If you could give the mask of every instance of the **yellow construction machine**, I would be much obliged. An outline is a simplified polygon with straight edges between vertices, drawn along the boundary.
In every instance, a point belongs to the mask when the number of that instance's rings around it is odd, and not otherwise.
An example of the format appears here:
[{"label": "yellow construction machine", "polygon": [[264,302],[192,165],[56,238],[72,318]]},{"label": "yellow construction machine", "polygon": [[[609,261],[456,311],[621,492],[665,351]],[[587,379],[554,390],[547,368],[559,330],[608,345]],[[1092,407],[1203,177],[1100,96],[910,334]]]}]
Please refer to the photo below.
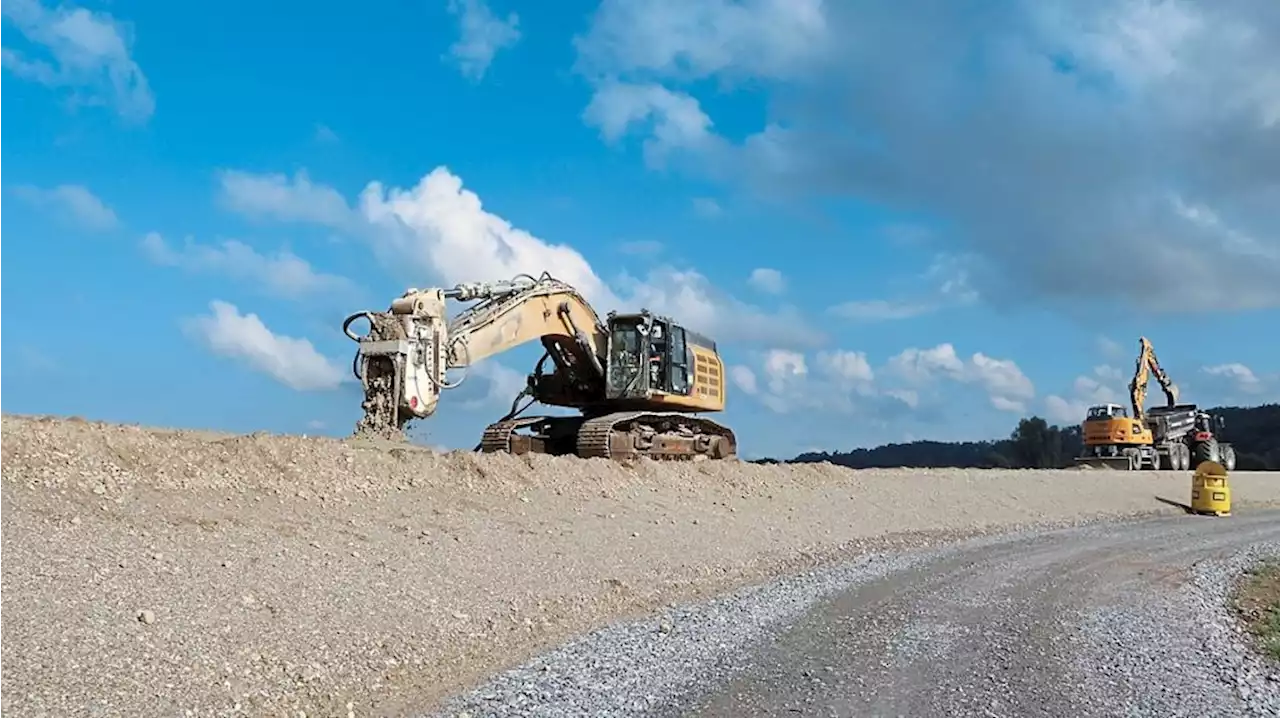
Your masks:
[{"label": "yellow construction machine", "polygon": [[[1100,468],[1170,470],[1185,470],[1204,461],[1222,461],[1230,471],[1234,469],[1235,455],[1233,447],[1217,439],[1224,422],[1220,416],[1211,416],[1193,404],[1178,404],[1179,391],[1160,365],[1150,341],[1144,337],[1139,338],[1140,349],[1129,388],[1132,416],[1119,404],[1101,404],[1090,407],[1082,427],[1083,451],[1076,463]],[[1166,397],[1166,406],[1144,410],[1144,404],[1151,375],[1156,377]]]},{"label": "yellow construction machine", "polygon": [[[434,414],[442,391],[458,386],[466,376],[451,383],[445,374],[538,339],[546,351],[507,415],[484,430],[478,449],[485,452],[569,454],[618,459],[642,456],[661,460],[734,458],[737,438],[729,427],[695,414],[724,410],[726,385],[724,365],[714,341],[667,318],[644,310],[628,315],[610,311],[603,321],[577,289],[544,273],[538,278],[523,274],[509,281],[460,284],[451,289],[409,289],[384,312],[359,312],[346,318],[342,330],[359,345],[353,368],[364,389],[363,413],[355,432],[398,438],[407,422]],[[520,417],[534,402],[579,410],[578,415]],[[449,320],[446,315],[447,299],[476,302]],[[352,333],[351,324],[364,317],[371,327],[364,337]]]}]

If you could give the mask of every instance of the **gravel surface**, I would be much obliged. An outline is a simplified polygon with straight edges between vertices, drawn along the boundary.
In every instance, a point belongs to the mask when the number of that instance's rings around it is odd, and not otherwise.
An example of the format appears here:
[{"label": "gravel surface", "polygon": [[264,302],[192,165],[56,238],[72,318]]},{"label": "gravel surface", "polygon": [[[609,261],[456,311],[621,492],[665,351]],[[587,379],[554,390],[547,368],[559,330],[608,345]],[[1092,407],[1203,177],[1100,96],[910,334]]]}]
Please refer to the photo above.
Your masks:
[{"label": "gravel surface", "polygon": [[[1137,513],[1179,513],[1154,498],[1186,499],[1188,475],[1075,471],[847,470],[825,465],[759,466],[735,462],[623,467],[603,460],[442,453],[378,442],[267,435],[240,436],[5,415],[3,424],[3,655],[1,710],[24,716],[138,715],[417,715],[469,686],[592,629],[868,553],[929,545],[998,530]],[[1280,501],[1280,482],[1269,475],[1232,475],[1237,504]],[[762,615],[785,610],[769,601]]]},{"label": "gravel surface", "polygon": [[[1246,563],[1262,554],[1280,554],[1280,511],[1240,511],[1230,520],[1182,516],[998,536],[878,558],[769,585],[735,598],[684,611],[684,631],[655,638],[651,622],[631,624],[585,639],[450,704],[474,716],[617,715],[616,707],[641,698],[649,716],[895,715],[950,716],[1274,716],[1280,696],[1280,675],[1249,653],[1225,606],[1227,585]],[[511,712],[519,690],[538,694],[542,701],[533,711]],[[724,655],[700,645],[731,644]],[[697,637],[697,642],[677,646],[684,636]]]},{"label": "gravel surface", "polygon": [[[1166,716],[1243,716],[1269,718],[1280,716],[1280,665],[1268,664],[1249,646],[1242,626],[1228,611],[1229,590],[1247,567],[1264,557],[1280,557],[1280,540],[1250,546],[1236,553],[1198,561],[1190,569],[1188,579],[1176,591],[1137,593],[1129,604],[1100,607],[1087,615],[1084,624],[1088,632],[1089,647],[1079,656],[1079,670],[1108,675],[1108,696],[1142,708],[1135,715]],[[1270,532],[1280,538],[1280,527]]]}]

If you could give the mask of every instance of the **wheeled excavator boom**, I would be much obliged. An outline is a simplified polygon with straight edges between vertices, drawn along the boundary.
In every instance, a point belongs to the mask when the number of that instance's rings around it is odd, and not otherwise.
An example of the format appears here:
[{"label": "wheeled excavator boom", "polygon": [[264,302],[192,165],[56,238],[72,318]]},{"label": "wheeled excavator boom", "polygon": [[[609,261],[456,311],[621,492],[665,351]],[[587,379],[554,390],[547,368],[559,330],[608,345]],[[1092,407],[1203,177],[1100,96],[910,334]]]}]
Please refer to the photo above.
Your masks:
[{"label": "wheeled excavator boom", "polygon": [[[359,345],[352,369],[364,388],[363,413],[355,432],[397,438],[408,421],[428,417],[437,410],[441,393],[462,383],[447,381],[446,371],[462,368],[538,339],[546,351],[507,415],[486,428],[478,448],[486,452],[571,454],[616,459],[644,456],[656,459],[730,458],[736,455],[736,436],[727,426],[695,414],[724,410],[726,382],[723,362],[713,341],[666,318],[644,310],[631,314],[608,313],[604,321],[576,288],[545,273],[537,278],[522,274],[509,281],[460,284],[452,288],[409,289],[384,312],[359,312],[346,318],[342,331]],[[534,403],[578,409],[578,416],[519,416]],[[445,300],[477,302],[448,320]],[[365,336],[353,334],[351,324],[362,317],[371,325]]]}]

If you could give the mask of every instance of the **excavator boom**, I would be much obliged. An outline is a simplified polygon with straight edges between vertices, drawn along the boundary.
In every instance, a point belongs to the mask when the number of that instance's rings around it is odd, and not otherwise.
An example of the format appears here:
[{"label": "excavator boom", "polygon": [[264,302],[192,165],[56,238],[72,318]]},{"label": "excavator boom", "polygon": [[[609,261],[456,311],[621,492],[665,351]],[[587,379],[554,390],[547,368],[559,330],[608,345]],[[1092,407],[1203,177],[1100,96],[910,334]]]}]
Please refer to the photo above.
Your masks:
[{"label": "excavator boom", "polygon": [[1135,363],[1135,371],[1129,385],[1131,404],[1134,418],[1142,422],[1146,419],[1145,400],[1151,375],[1155,376],[1165,394],[1167,406],[1172,407],[1177,404],[1179,390],[1171,380],[1159,363],[1151,342],[1145,337],[1140,337],[1140,352]]},{"label": "excavator boom", "polygon": [[[466,376],[451,384],[446,379],[446,370],[463,368],[536,339],[558,349],[558,354],[582,381],[600,383],[605,377],[600,358],[606,352],[607,336],[596,313],[574,287],[546,275],[539,280],[524,274],[512,280],[492,283],[464,283],[450,289],[409,289],[392,303],[387,313],[361,312],[349,316],[342,326],[345,334],[359,343],[355,372],[365,389],[364,416],[357,430],[386,436],[399,432],[410,419],[428,417],[437,410],[441,391],[459,386]],[[446,300],[478,301],[450,321],[446,319]],[[349,327],[358,318],[368,319],[371,331],[364,337],[355,336]]]},{"label": "excavator boom", "polygon": [[[460,284],[452,288],[409,289],[384,312],[361,311],[346,318],[342,331],[360,346],[352,369],[364,388],[363,414],[355,432],[400,439],[406,422],[435,414],[443,391],[458,386],[467,376],[450,383],[447,370],[469,368],[478,362],[538,339],[546,352],[507,416],[487,428],[479,448],[485,451],[568,453],[607,457],[643,455],[659,458],[726,458],[736,453],[736,439],[729,428],[692,414],[724,409],[725,369],[714,342],[663,317],[646,312],[623,315],[609,314],[605,323],[587,300],[572,286],[545,273],[537,278],[523,274],[509,281]],[[548,405],[579,409],[581,417],[516,417],[530,405],[517,410],[521,395]],[[446,299],[475,303],[448,320]],[[359,318],[368,319],[370,330],[364,337],[353,333],[350,326]],[[549,358],[555,367],[549,374],[542,371]],[[533,436],[518,434],[528,428]]]}]

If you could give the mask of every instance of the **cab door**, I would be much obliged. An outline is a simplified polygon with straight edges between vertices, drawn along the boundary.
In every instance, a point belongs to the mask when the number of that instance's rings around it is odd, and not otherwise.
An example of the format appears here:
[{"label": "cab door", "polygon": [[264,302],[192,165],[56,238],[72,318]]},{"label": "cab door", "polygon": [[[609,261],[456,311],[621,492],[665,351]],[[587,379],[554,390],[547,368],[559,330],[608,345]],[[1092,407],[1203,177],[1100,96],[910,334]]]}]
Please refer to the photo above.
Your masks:
[{"label": "cab door", "polygon": [[692,352],[687,345],[685,331],[682,327],[671,325],[668,361],[669,368],[668,381],[671,393],[688,396],[692,391]]}]

